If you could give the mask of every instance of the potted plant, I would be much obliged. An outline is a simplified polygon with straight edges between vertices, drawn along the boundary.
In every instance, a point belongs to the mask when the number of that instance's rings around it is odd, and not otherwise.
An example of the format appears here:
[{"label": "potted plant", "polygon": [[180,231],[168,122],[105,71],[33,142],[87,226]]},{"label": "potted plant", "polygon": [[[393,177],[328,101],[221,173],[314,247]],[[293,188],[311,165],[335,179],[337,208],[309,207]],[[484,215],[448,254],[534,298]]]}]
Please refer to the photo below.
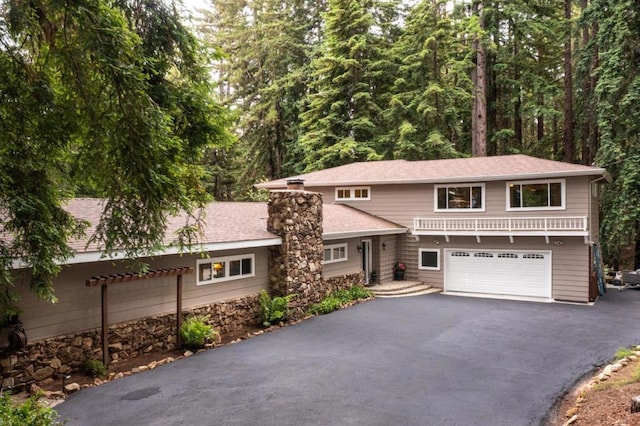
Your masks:
[{"label": "potted plant", "polygon": [[399,281],[405,280],[404,279],[405,272],[406,270],[406,266],[407,265],[402,262],[396,262],[393,267],[394,279],[394,280]]}]

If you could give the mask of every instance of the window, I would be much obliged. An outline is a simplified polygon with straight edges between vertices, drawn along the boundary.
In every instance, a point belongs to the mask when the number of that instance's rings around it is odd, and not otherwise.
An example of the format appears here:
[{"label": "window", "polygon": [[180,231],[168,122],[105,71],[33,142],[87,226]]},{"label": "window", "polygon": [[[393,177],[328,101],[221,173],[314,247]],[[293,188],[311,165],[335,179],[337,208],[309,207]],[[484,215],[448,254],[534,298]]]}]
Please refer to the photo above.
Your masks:
[{"label": "window", "polygon": [[347,261],[347,244],[346,243],[342,244],[329,245],[325,246],[324,249],[323,263],[328,264],[326,263],[331,263],[343,261]]},{"label": "window", "polygon": [[565,180],[555,180],[549,181],[507,182],[507,210],[565,209]]},{"label": "window", "polygon": [[251,277],[255,276],[254,268],[255,254],[246,254],[241,255],[207,259],[199,259],[197,262],[197,285],[200,285]]},{"label": "window", "polygon": [[440,250],[436,249],[419,249],[419,269],[426,270],[440,270],[439,257],[440,259]]},{"label": "window", "polygon": [[370,187],[344,187],[340,188],[336,188],[336,196],[335,194],[336,201],[355,200],[370,200]]},{"label": "window", "polygon": [[452,210],[465,211],[484,211],[484,184],[478,184],[474,185],[447,186],[439,185],[435,185],[435,211],[448,211]]}]

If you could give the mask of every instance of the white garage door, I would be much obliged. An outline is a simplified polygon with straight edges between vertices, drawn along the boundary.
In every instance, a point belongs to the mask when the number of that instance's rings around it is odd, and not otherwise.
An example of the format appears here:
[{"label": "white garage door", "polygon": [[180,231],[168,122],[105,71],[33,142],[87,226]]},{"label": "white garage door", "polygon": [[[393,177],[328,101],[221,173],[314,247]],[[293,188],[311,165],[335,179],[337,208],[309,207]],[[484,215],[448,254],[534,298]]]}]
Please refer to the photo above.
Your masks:
[{"label": "white garage door", "polygon": [[551,251],[521,251],[445,249],[445,291],[449,291],[535,297],[551,298]]}]

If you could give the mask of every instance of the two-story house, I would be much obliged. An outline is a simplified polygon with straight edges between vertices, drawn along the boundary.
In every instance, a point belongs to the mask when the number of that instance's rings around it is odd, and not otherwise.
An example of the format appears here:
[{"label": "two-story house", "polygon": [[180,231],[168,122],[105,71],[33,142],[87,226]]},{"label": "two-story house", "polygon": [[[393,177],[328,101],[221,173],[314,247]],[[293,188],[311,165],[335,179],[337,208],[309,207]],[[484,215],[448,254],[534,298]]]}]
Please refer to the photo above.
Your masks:
[{"label": "two-story house", "polygon": [[[409,279],[421,281],[443,289],[446,293],[578,302],[591,302],[597,295],[593,290],[592,245],[598,242],[598,184],[605,181],[606,171],[601,168],[564,163],[521,155],[422,161],[399,160],[355,163],[295,176],[304,182],[306,190],[323,193],[324,204],[344,204],[406,227],[408,233],[400,237],[373,239],[372,259],[363,258],[363,270],[379,270],[382,282],[392,280],[389,255],[379,247],[391,248],[395,254],[393,261],[402,261],[408,266],[407,275]],[[288,178],[256,185],[268,189],[285,188]]]}]

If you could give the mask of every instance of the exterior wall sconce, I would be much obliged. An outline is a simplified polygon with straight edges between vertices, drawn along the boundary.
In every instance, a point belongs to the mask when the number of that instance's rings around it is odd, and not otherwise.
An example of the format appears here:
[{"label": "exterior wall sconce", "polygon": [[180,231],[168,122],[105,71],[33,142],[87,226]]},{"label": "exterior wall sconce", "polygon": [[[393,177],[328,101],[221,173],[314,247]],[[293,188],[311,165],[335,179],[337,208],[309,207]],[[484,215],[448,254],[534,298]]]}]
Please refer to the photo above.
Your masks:
[{"label": "exterior wall sconce", "polygon": [[381,245],[382,249],[385,250],[386,250],[387,245],[386,244],[384,241]]},{"label": "exterior wall sconce", "polygon": [[552,243],[554,243],[554,245],[559,246],[563,245],[564,241],[563,243],[563,240],[556,240]]},{"label": "exterior wall sconce", "polygon": [[361,245],[359,245],[357,246],[357,250],[360,254],[362,252],[362,248]]}]

